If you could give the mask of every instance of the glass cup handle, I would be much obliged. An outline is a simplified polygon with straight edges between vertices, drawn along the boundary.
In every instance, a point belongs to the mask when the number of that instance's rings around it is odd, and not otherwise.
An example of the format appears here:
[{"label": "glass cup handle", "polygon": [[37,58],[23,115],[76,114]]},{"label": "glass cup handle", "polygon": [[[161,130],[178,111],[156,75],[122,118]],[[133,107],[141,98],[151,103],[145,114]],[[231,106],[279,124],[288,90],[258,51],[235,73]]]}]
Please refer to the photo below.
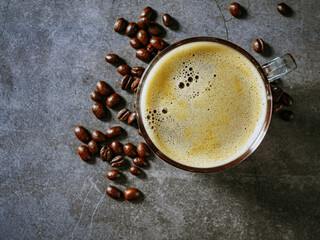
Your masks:
[{"label": "glass cup handle", "polygon": [[296,62],[291,54],[288,53],[280,57],[277,57],[269,62],[261,66],[266,75],[269,81],[272,82],[277,79],[278,79],[297,68]]}]

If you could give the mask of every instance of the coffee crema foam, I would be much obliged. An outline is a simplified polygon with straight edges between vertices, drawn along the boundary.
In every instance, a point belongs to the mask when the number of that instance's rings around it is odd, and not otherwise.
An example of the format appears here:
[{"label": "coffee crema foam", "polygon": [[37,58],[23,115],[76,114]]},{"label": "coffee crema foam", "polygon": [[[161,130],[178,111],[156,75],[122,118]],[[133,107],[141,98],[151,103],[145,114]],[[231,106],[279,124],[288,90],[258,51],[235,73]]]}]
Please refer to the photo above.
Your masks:
[{"label": "coffee crema foam", "polygon": [[239,157],[253,144],[264,124],[267,108],[267,99],[265,87],[261,77],[255,66],[242,54],[230,47],[217,43],[204,41],[202,42],[190,43],[180,46],[169,52],[157,62],[149,73],[142,90],[140,104],[142,120],[148,135],[157,148],[168,157],[177,162],[192,167],[205,168],[223,165]]}]

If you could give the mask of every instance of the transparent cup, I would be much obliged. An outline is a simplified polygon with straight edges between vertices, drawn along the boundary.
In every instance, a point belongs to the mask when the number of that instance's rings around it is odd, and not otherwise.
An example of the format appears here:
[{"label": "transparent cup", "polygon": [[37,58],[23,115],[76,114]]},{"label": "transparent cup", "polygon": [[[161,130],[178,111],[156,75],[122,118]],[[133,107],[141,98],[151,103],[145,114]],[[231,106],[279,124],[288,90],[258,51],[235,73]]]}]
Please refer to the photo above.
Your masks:
[{"label": "transparent cup", "polygon": [[[296,69],[296,63],[291,54],[286,54],[280,57],[278,57],[263,65],[261,65],[246,51],[240,47],[228,41],[222,39],[211,37],[195,37],[182,40],[169,46],[162,51],[154,58],[146,69],[140,81],[136,97],[136,108],[138,125],[141,133],[146,142],[154,153],[161,159],[174,166],[181,169],[193,172],[199,172],[203,173],[208,172],[215,172],[228,169],[238,164],[244,160],[254,152],[260,144],[264,138],[268,129],[271,120],[272,112],[272,95],[270,85],[271,82],[279,78]],[[236,50],[249,59],[259,72],[262,80],[265,86],[267,99],[267,112],[264,123],[257,137],[251,146],[242,155],[231,161],[223,165],[208,168],[194,167],[187,166],[177,162],[163,154],[153,142],[148,135],[143,123],[140,110],[141,96],[142,91],[146,79],[151,70],[160,59],[169,52],[182,45],[195,42],[204,42],[202,41],[214,42],[226,45]]]}]

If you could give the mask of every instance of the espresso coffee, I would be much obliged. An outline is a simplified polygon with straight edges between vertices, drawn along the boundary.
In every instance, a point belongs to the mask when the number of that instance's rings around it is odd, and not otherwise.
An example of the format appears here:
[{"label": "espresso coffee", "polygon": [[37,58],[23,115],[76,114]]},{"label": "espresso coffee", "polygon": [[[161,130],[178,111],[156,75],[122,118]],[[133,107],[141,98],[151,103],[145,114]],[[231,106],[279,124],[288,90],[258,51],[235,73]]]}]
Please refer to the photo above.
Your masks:
[{"label": "espresso coffee", "polygon": [[252,62],[239,52],[232,48],[223,44],[206,41],[183,44],[164,55],[152,68],[146,78],[142,89],[140,106],[142,121],[148,135],[157,148],[168,157],[177,162],[190,167],[205,168],[220,166],[236,159],[249,149],[259,134],[266,118],[267,106],[267,99],[265,86],[262,77]]}]

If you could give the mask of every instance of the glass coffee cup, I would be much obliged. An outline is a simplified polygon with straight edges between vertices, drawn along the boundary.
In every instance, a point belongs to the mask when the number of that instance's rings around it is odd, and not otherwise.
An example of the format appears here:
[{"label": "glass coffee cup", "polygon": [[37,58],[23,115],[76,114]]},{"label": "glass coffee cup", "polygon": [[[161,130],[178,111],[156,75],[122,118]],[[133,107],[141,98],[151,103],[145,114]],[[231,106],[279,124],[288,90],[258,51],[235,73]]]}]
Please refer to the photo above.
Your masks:
[{"label": "glass coffee cup", "polygon": [[[283,76],[296,68],[296,64],[291,54],[286,54],[281,57],[278,57],[267,63],[261,66],[248,52],[236,45],[228,41],[222,39],[210,37],[196,37],[183,40],[175,43],[166,48],[154,58],[145,71],[141,79],[137,93],[136,102],[137,119],[139,128],[142,135],[149,146],[154,153],[163,160],[172,165],[181,169],[193,172],[215,172],[225,170],[234,166],[246,159],[251,154],[255,151],[262,141],[268,129],[270,123],[272,112],[272,95],[269,83]],[[189,157],[189,154],[186,158],[189,162],[185,162],[177,157],[178,155],[171,154],[151,133],[156,130],[158,125],[160,130],[160,124],[168,124],[161,121],[167,117],[171,117],[176,125],[179,120],[180,119],[176,117],[180,114],[176,112],[176,116],[170,116],[170,111],[175,107],[150,110],[150,114],[146,113],[146,102],[148,99],[146,96],[146,92],[154,95],[153,98],[157,100],[158,95],[164,94],[165,89],[172,83],[176,84],[173,79],[170,79],[170,84],[163,84],[158,90],[151,93],[153,90],[146,86],[146,81],[150,82],[150,78],[153,76],[155,71],[164,73],[158,77],[170,76],[170,65],[168,69],[161,69],[161,66],[167,66],[162,64],[167,59],[172,56],[174,60],[169,60],[175,64],[185,64],[176,53],[178,53],[182,49],[188,50],[195,46],[210,45],[210,44],[218,48],[216,49],[229,49],[224,53],[234,52],[234,55],[228,56],[229,60],[236,62],[232,57],[240,59],[236,61],[250,62],[250,67],[252,67],[258,76],[258,82],[262,87],[263,95],[263,105],[265,105],[265,113],[259,116],[262,118],[260,126],[254,126],[254,130],[255,134],[248,133],[250,140],[248,145],[240,151],[240,150],[233,156],[229,154],[227,159],[223,159],[223,154],[220,162],[211,164],[200,164],[202,159]],[[198,76],[194,75],[195,70],[191,67],[185,66],[186,70],[182,69],[186,78],[193,78],[193,82],[188,82],[188,80],[181,82],[176,86],[172,85],[175,90],[172,93],[176,94],[178,92],[185,95],[187,92],[187,86],[191,85],[196,87],[196,83],[203,90],[203,94],[207,94],[206,92],[210,87],[215,88],[215,84],[217,84],[228,77],[218,74],[212,74],[212,79],[209,86],[205,89],[200,85],[208,84],[204,80],[201,82],[201,78],[196,80]],[[186,145],[176,145],[179,146],[185,146],[184,149],[176,148],[177,152],[189,152],[190,148],[194,149],[194,145],[203,146],[201,138],[197,142],[189,144],[186,139]],[[213,151],[209,143],[207,146],[208,153],[205,148],[200,150],[207,154],[208,158],[216,159],[215,153],[220,154],[219,150]],[[213,127],[212,133],[210,128],[202,134],[210,136],[215,134],[215,129],[223,129],[219,126],[215,128]],[[191,132],[199,134],[196,129],[185,131],[186,129],[176,130],[177,139],[180,135],[180,131]],[[223,58],[224,51],[220,55],[212,52],[213,60],[216,56],[221,58]],[[190,97],[193,94],[193,99],[199,97],[202,93],[190,93]],[[218,124],[228,124],[228,115],[223,121]],[[198,57],[204,66],[209,62]],[[196,156],[197,147],[195,152],[190,153],[190,156]],[[157,119],[147,122],[149,118],[155,119],[157,116],[161,116]],[[239,69],[236,71],[246,72],[246,69]],[[188,123],[189,119],[187,117],[182,120]],[[216,71],[219,72],[219,69],[214,69],[214,63],[212,72]],[[211,99],[208,98],[207,103],[209,107]],[[158,119],[159,125],[152,123]],[[228,147],[233,149],[233,145],[228,143]],[[190,108],[189,104],[183,105],[186,108]],[[217,126],[217,123],[213,121],[213,125]],[[248,131],[241,128],[241,131],[245,132]],[[219,98],[215,101],[219,104]],[[199,113],[200,109],[194,109]],[[210,114],[206,118],[211,119]],[[219,143],[221,147],[222,150],[223,144]],[[180,106],[181,112],[184,108]],[[166,136],[162,132],[161,136]],[[164,91],[160,90],[163,86]],[[227,125],[223,128],[228,129]],[[223,71],[227,74],[229,71]],[[198,119],[201,121],[207,119]],[[237,145],[238,144],[234,144],[236,149]],[[166,134],[170,134],[173,132],[169,132]],[[150,128],[149,124],[153,125]],[[193,140],[191,137],[190,142]],[[198,115],[200,116],[202,112]]]}]

